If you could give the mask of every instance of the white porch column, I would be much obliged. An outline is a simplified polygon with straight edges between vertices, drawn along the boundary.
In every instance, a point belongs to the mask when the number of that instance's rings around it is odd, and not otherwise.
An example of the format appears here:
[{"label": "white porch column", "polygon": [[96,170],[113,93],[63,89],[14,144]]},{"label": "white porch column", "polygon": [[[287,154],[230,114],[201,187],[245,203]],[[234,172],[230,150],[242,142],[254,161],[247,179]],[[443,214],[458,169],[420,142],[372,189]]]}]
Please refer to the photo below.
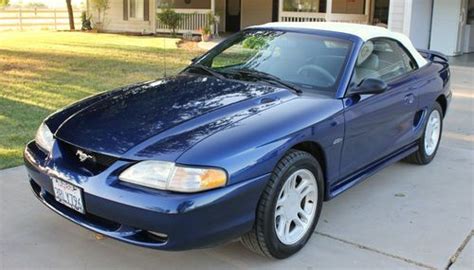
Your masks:
[{"label": "white porch column", "polygon": [[366,22],[366,24],[369,24],[370,20],[370,12],[371,4],[372,0],[366,0],[365,3],[365,9],[364,13],[367,19]]},{"label": "white porch column", "polygon": [[282,20],[282,14],[283,10],[284,0],[279,0],[278,11],[278,21],[281,22]]},{"label": "white porch column", "polygon": [[150,4],[150,9],[152,9],[152,14],[150,18],[151,23],[153,27],[153,34],[156,34],[157,32],[157,17],[156,19],[158,5],[158,1],[151,1]]},{"label": "white porch column", "polygon": [[374,15],[375,9],[375,0],[370,0],[371,4],[370,3],[369,19],[368,18],[369,24],[373,24]]},{"label": "white porch column", "polygon": [[326,20],[327,22],[331,21],[331,17],[333,4],[333,0],[326,0]]},{"label": "white porch column", "polygon": [[[212,16],[215,16],[216,14],[216,8],[215,1],[217,0],[210,0],[211,2],[211,10]],[[217,33],[218,35],[218,30],[216,24],[215,24],[211,26],[212,32],[212,34],[216,35]]]}]

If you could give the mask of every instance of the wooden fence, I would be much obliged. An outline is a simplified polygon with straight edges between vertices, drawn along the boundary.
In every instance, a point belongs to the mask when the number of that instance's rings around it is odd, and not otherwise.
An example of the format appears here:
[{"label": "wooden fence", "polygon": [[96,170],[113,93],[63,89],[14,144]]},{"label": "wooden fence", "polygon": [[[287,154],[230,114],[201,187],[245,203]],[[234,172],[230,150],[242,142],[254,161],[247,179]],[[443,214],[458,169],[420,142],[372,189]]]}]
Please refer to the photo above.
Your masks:
[{"label": "wooden fence", "polygon": [[[0,31],[5,30],[16,30],[39,29],[51,29],[58,30],[69,29],[69,23],[68,14],[66,9],[23,9],[19,8],[15,9],[9,8],[7,9],[0,9]],[[81,10],[74,10],[75,29],[80,29],[81,25]]]}]

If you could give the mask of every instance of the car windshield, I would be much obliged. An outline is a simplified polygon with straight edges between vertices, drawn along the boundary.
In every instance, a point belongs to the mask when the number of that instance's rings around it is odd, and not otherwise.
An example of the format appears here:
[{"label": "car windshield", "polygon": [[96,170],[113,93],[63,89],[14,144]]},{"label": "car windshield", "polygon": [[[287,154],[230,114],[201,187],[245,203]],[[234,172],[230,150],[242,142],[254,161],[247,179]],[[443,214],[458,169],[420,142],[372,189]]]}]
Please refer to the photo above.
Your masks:
[{"label": "car windshield", "polygon": [[312,34],[269,30],[254,30],[240,33],[208,53],[194,65],[207,68],[209,73],[214,71],[224,76],[231,75],[239,79],[263,81],[289,87],[294,86],[293,89],[311,89],[329,91],[335,91],[343,68],[352,45],[350,41]]}]

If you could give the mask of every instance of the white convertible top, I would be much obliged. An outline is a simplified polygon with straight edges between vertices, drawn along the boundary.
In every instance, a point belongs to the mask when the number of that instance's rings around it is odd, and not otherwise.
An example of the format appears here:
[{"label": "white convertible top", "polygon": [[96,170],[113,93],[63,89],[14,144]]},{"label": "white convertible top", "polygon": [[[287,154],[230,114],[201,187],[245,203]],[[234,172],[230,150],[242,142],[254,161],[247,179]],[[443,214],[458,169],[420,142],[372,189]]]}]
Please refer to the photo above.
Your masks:
[{"label": "white convertible top", "polygon": [[428,63],[415,48],[409,38],[403,34],[394,32],[382,27],[368,25],[332,22],[276,22],[255,26],[254,27],[284,28],[296,28],[303,29],[320,30],[344,33],[356,36],[363,40],[365,42],[368,40],[379,37],[384,37],[394,39],[400,42],[411,54],[420,68]]}]

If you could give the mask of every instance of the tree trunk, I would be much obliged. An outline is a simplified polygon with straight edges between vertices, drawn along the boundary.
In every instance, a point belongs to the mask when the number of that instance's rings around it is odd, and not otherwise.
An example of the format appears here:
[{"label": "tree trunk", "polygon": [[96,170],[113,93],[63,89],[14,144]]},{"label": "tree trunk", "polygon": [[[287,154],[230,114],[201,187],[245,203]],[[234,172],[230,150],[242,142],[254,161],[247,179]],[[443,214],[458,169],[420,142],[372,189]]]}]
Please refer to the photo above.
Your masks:
[{"label": "tree trunk", "polygon": [[71,0],[66,0],[68,14],[69,20],[70,30],[75,30],[74,19],[73,9],[72,7]]}]

